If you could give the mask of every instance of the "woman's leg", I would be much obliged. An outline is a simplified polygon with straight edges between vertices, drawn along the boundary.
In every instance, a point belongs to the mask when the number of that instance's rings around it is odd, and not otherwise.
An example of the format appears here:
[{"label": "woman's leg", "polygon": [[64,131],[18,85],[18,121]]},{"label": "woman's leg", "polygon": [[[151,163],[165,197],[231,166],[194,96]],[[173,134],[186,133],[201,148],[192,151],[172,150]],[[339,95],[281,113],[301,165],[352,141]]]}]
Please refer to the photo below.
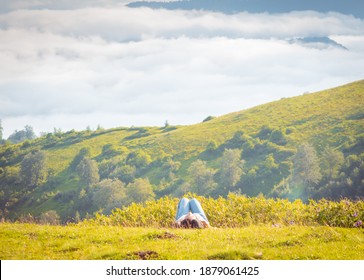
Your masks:
[{"label": "woman's leg", "polygon": [[188,214],[190,211],[189,199],[185,198],[182,198],[179,203],[178,206],[176,216],[176,220],[177,220],[184,215]]},{"label": "woman's leg", "polygon": [[194,213],[200,214],[207,222],[209,222],[204,212],[200,203],[197,199],[193,199],[189,201],[191,211],[194,215]]}]

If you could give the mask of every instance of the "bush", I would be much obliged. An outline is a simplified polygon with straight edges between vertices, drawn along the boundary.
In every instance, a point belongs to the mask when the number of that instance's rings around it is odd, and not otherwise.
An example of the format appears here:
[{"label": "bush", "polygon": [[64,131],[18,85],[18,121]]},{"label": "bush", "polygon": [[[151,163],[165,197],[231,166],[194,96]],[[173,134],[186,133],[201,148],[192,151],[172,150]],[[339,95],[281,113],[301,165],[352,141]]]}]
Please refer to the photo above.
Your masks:
[{"label": "bush", "polygon": [[272,131],[272,132],[270,136],[269,141],[275,143],[275,144],[283,146],[287,144],[287,138],[286,140],[285,134],[283,130],[275,129],[277,130]]},{"label": "bush", "polygon": [[209,121],[215,118],[214,116],[209,116],[207,117],[202,121],[205,122]]},{"label": "bush", "polygon": [[35,218],[30,214],[29,213],[26,215],[22,215],[18,218],[18,222],[23,223],[25,223],[32,224],[36,222]]},{"label": "bush", "polygon": [[46,212],[41,214],[39,221],[40,224],[43,224],[56,225],[60,224],[60,218],[56,211],[52,210]]}]

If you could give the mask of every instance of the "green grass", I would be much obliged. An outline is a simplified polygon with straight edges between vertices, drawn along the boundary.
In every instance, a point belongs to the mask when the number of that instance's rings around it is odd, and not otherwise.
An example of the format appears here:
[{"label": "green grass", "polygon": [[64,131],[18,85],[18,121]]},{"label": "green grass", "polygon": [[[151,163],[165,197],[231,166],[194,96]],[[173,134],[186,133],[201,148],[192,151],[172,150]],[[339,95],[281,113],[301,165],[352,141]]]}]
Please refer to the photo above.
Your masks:
[{"label": "green grass", "polygon": [[1,223],[0,228],[0,259],[67,260],[71,259],[84,260],[131,259],[196,260],[219,259],[252,259],[275,260],[343,260],[364,259],[364,229],[349,229],[320,226],[315,227],[299,226],[289,226],[277,227],[270,225],[253,226],[238,228],[223,228],[198,230],[188,229],[154,228],[129,228],[114,226],[95,226],[82,224],[76,225],[60,226]]}]

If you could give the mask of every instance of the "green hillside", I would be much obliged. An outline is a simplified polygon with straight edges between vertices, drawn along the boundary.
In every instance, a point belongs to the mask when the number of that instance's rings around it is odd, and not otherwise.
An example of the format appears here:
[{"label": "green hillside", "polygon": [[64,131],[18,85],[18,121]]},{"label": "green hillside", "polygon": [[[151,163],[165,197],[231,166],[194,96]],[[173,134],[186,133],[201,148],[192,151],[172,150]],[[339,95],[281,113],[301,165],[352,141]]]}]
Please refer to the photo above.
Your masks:
[{"label": "green hillside", "polygon": [[182,126],[116,128],[107,130],[55,132],[33,140],[15,144],[6,143],[0,147],[0,199],[1,215],[6,218],[24,219],[28,213],[33,217],[40,217],[52,209],[65,221],[85,217],[99,211],[107,214],[114,208],[168,195],[179,197],[187,192],[214,197],[225,196],[232,191],[252,196],[263,195],[269,197],[312,199],[325,198],[335,200],[345,197],[355,199],[364,198],[364,80],[336,88],[291,98],[286,98],[249,109],[215,118],[211,117],[196,125]]}]

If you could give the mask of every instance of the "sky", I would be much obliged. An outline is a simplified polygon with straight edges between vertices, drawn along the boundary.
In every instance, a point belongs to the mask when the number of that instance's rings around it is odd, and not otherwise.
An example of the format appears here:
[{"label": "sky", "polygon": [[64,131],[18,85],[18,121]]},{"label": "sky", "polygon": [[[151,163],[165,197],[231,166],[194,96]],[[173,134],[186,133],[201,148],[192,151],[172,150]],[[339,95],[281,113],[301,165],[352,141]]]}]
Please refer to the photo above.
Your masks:
[{"label": "sky", "polygon": [[[31,125],[37,134],[41,132],[52,132],[54,128],[66,131],[73,129],[82,130],[89,126],[94,129],[99,125],[105,128],[125,126],[163,126],[167,120],[170,125],[185,125],[199,123],[208,116],[219,116],[283,98],[321,90],[364,79],[364,20],[337,12],[294,11],[280,14],[261,13],[255,14],[244,12],[229,15],[217,12],[185,10],[153,10],[149,8],[129,8],[124,5],[131,1],[113,0],[85,0],[79,1],[63,0],[0,0],[0,117],[6,138],[15,130],[23,129],[25,125]],[[303,41],[292,39],[305,37],[328,37],[346,48],[338,48],[333,45],[291,43]]]}]

